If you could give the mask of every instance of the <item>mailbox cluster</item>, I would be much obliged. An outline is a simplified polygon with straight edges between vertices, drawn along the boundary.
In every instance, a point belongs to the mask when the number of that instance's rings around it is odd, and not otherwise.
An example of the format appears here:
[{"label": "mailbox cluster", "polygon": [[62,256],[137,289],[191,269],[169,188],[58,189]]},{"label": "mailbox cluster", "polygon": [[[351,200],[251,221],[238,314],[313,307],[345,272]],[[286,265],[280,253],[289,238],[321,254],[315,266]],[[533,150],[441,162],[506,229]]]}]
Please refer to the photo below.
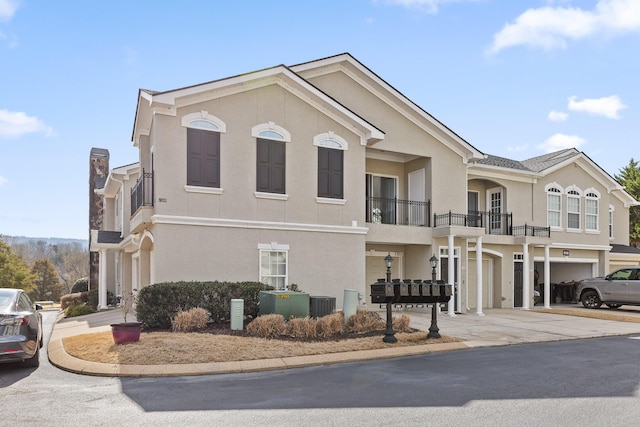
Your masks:
[{"label": "mailbox cluster", "polygon": [[422,304],[445,303],[450,300],[452,293],[451,285],[445,284],[445,281],[438,281],[434,284],[431,280],[410,280],[408,279],[401,281],[395,278],[391,283],[379,278],[377,283],[371,284],[371,295],[372,303],[387,304]]}]

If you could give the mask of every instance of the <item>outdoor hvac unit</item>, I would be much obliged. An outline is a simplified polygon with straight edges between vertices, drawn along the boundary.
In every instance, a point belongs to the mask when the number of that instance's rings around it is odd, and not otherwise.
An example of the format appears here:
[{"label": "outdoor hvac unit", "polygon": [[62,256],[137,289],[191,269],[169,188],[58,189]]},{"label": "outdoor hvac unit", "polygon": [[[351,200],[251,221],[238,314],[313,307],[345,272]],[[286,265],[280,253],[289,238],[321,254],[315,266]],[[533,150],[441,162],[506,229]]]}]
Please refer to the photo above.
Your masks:
[{"label": "outdoor hvac unit", "polygon": [[301,292],[285,291],[260,291],[259,298],[259,315],[270,314],[279,314],[283,315],[285,319],[289,319],[309,316],[309,294]]},{"label": "outdoor hvac unit", "polygon": [[332,313],[336,307],[336,297],[318,296],[310,296],[310,317],[322,317]]}]

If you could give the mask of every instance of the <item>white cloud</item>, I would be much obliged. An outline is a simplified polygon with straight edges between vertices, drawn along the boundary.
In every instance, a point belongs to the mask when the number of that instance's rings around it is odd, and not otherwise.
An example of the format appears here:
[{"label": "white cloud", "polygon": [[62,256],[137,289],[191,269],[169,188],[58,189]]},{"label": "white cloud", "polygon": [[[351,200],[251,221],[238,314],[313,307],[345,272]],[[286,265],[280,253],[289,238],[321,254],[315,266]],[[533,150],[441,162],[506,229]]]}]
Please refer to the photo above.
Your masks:
[{"label": "white cloud", "polygon": [[569,148],[577,148],[581,146],[586,143],[586,140],[578,136],[574,135],[567,135],[559,133],[547,138],[543,144],[538,145],[538,148],[543,149],[547,154],[552,152]]},{"label": "white cloud", "polygon": [[385,0],[389,3],[393,4],[397,4],[405,7],[423,10],[429,13],[434,13],[434,14],[438,12],[439,6],[447,3],[462,2],[464,1],[469,2],[478,1],[476,0]]},{"label": "white cloud", "polygon": [[553,110],[548,113],[548,119],[555,122],[559,122],[566,121],[568,118],[568,114],[564,112],[560,112]]},{"label": "white cloud", "polygon": [[46,136],[50,136],[54,133],[52,128],[44,124],[41,120],[36,117],[28,116],[22,112],[12,112],[4,109],[0,109],[0,138],[18,137],[30,133],[42,133]]},{"label": "white cloud", "polygon": [[0,186],[6,183],[7,181],[8,183],[8,180],[2,176],[0,176]]},{"label": "white cloud", "polygon": [[612,96],[595,99],[585,99],[581,101],[578,101],[576,96],[568,97],[568,109],[572,111],[586,112],[595,115],[599,115],[613,119],[620,119],[619,111],[623,109],[627,108],[616,94]]},{"label": "white cloud", "polygon": [[506,24],[493,38],[493,42],[489,49],[489,53],[496,53],[503,49],[518,45],[524,45],[545,49],[566,48],[568,40],[577,40],[598,34],[612,34],[628,32],[640,32],[640,0],[599,0],[593,10],[585,10],[573,7],[556,7],[548,6],[535,9],[529,9],[516,18],[515,22]]},{"label": "white cloud", "polygon": [[0,0],[0,21],[8,21],[12,18],[19,6],[18,2],[14,0]]}]

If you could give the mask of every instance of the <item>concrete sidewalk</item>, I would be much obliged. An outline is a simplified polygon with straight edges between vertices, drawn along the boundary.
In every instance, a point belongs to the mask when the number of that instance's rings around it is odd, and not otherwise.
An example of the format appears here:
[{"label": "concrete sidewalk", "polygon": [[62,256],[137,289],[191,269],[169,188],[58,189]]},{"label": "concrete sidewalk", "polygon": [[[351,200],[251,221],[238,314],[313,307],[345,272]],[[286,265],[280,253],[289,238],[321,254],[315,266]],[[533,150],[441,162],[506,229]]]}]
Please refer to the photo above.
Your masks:
[{"label": "concrete sidewalk", "polygon": [[[71,372],[90,375],[107,376],[164,376],[197,375],[251,372],[398,357],[471,348],[610,336],[640,334],[640,323],[611,320],[604,320],[565,315],[553,314],[553,309],[547,310],[537,308],[533,310],[509,309],[487,309],[482,317],[475,314],[461,314],[451,317],[444,313],[438,314],[438,326],[442,335],[460,338],[462,342],[418,345],[406,347],[395,347],[391,345],[384,349],[250,361],[191,364],[161,365],[126,365],[97,363],[78,359],[67,354],[61,340],[66,337],[105,331],[110,331],[110,324],[122,321],[122,313],[118,310],[111,310],[74,318],[65,319],[60,316],[54,327],[48,347],[49,359],[53,365]],[[427,331],[431,323],[431,309],[394,310],[394,316],[403,313],[410,316],[412,328]],[[625,306],[619,310],[602,309],[609,315],[640,317],[639,308]],[[587,310],[578,305],[559,305],[555,309]]]}]

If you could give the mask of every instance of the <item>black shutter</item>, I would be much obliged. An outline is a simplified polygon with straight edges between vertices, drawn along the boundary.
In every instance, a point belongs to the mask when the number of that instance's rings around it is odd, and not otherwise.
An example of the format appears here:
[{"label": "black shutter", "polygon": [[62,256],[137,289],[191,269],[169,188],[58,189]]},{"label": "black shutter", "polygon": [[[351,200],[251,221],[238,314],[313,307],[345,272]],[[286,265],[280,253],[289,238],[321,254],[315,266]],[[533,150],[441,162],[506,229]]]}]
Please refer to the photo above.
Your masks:
[{"label": "black shutter", "polygon": [[261,139],[257,139],[257,183],[256,187],[257,191],[284,194],[285,192],[286,150],[286,145],[284,142]]},{"label": "black shutter", "polygon": [[220,187],[220,133],[197,129],[187,128],[187,185],[213,187]]},{"label": "black shutter", "polygon": [[318,196],[321,197],[343,199],[343,157],[344,151],[320,147],[318,149]]},{"label": "black shutter", "polygon": [[257,183],[256,190],[262,192],[269,192],[269,173],[270,169],[269,154],[269,142],[271,141],[266,140],[258,139],[257,144]]}]

